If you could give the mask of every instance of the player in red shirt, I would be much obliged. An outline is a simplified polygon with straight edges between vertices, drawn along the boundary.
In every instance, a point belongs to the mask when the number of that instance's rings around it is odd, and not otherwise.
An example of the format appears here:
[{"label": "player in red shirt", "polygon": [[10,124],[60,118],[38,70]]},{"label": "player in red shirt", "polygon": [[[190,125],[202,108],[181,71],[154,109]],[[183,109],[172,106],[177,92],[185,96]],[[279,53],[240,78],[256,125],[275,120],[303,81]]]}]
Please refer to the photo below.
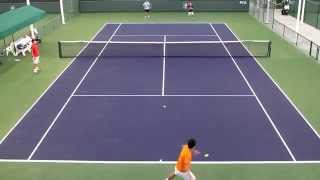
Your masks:
[{"label": "player in red shirt", "polygon": [[191,0],[188,0],[186,4],[187,4],[187,8],[188,14],[189,16],[193,16],[194,14],[193,9],[193,5]]},{"label": "player in red shirt", "polygon": [[33,61],[33,72],[36,73],[40,70],[39,65],[40,61],[39,57],[40,59],[40,56],[39,47],[37,42],[34,38],[32,41],[32,45],[31,50]]}]

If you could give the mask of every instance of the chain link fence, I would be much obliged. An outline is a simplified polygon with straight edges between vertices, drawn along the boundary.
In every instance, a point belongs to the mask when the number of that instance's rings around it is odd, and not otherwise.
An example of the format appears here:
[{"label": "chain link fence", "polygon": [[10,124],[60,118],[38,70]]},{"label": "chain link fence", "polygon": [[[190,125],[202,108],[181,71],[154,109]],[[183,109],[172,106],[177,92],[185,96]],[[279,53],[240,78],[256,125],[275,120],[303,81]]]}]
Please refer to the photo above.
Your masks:
[{"label": "chain link fence", "polygon": [[297,47],[299,49],[306,54],[310,56],[317,61],[320,62],[320,45],[315,43],[301,34],[296,32],[295,30],[278,21],[274,18],[274,13],[275,15],[276,11],[282,8],[282,4],[277,4],[267,0],[250,0],[249,9],[249,13],[257,19],[257,20],[265,25],[282,37],[282,38],[286,40]]}]

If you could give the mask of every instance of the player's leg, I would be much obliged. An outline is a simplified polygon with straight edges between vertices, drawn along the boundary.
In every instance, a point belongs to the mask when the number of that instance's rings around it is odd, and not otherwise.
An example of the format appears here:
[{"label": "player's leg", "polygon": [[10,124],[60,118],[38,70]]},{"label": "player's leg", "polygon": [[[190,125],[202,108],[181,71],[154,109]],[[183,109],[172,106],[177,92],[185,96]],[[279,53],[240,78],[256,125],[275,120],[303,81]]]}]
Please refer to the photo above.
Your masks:
[{"label": "player's leg", "polygon": [[32,71],[35,72],[36,70],[36,66],[35,57],[33,57],[32,60]]},{"label": "player's leg", "polygon": [[187,175],[188,173],[188,180],[196,180],[196,178],[194,174],[190,171],[188,171]]},{"label": "player's leg", "polygon": [[38,57],[40,56],[36,57],[37,61],[36,68],[38,70],[40,70],[39,63],[40,65],[40,57]]},{"label": "player's leg", "polygon": [[174,172],[170,174],[166,180],[170,180],[174,179],[175,175],[176,176]]},{"label": "player's leg", "polygon": [[170,180],[174,179],[175,176],[179,174],[179,172],[175,166],[174,171],[175,172],[173,172],[169,175],[167,179],[164,180]]},{"label": "player's leg", "polygon": [[33,72],[36,73],[38,72],[39,69],[40,71],[39,66],[39,57],[34,57],[33,60]]},{"label": "player's leg", "polygon": [[191,178],[195,176],[191,176],[194,175],[190,172],[192,171],[184,172],[180,172],[175,166],[175,170],[174,173],[170,176],[169,176],[168,180],[170,180],[174,178],[176,176],[178,176],[184,179],[185,180],[196,180]]}]

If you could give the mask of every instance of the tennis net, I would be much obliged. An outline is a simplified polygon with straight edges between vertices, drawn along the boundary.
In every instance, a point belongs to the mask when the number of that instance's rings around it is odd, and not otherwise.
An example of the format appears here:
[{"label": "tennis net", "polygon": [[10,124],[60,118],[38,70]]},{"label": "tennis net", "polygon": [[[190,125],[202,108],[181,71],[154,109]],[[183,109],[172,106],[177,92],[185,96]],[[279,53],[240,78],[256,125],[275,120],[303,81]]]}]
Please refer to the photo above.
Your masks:
[{"label": "tennis net", "polygon": [[267,40],[244,40],[240,41],[201,41],[179,42],[147,42],[101,41],[58,41],[59,57],[62,58],[85,57],[231,57],[229,56],[238,57],[270,57],[271,53],[271,41]]}]

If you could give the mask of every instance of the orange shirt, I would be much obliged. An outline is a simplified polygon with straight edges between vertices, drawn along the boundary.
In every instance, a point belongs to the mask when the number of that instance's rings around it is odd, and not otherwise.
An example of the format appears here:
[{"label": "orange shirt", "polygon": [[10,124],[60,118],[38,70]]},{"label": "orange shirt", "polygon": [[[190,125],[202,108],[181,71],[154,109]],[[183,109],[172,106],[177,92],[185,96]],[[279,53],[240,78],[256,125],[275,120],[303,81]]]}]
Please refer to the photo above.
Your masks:
[{"label": "orange shirt", "polygon": [[176,168],[181,172],[185,172],[189,170],[190,170],[192,158],[192,153],[190,149],[189,150],[188,145],[183,145],[183,146],[180,153],[179,157],[177,161]]}]

